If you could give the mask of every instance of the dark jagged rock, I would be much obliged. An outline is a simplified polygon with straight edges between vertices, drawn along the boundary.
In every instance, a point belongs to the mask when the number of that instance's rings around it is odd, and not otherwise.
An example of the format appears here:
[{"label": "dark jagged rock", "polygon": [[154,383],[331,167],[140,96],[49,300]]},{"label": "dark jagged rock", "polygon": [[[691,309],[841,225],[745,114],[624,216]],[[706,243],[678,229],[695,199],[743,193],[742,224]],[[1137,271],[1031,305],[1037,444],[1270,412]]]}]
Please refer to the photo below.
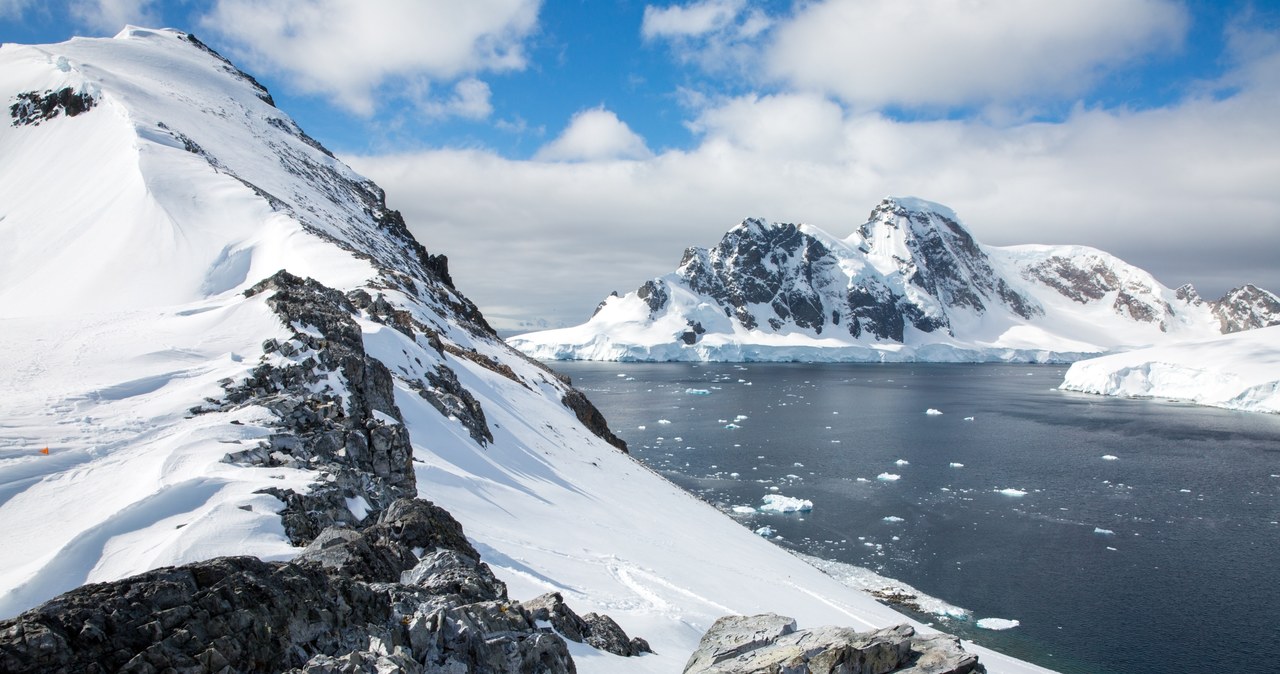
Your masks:
[{"label": "dark jagged rock", "polygon": [[775,674],[779,672],[818,674],[886,674],[893,672],[916,674],[966,674],[985,671],[975,655],[964,652],[957,638],[947,635],[919,636],[913,628],[905,624],[868,632],[858,632],[848,628],[828,626],[798,631],[792,619],[772,614],[754,616],[727,616],[719,619],[703,637],[684,669],[685,674]]},{"label": "dark jagged rock", "polygon": [[644,301],[649,308],[651,318],[666,305],[669,298],[665,290],[652,281],[648,281],[637,290],[637,296]]},{"label": "dark jagged rock", "polygon": [[74,117],[93,108],[96,101],[89,93],[73,91],[69,86],[56,91],[48,90],[42,93],[33,91],[18,94],[17,101],[9,106],[13,126],[38,126],[41,122],[55,118],[62,114],[68,117]]},{"label": "dark jagged rock", "polygon": [[472,439],[483,446],[493,442],[493,435],[488,426],[482,406],[467,389],[460,384],[454,371],[444,364],[438,364],[434,371],[426,374],[429,386],[423,386],[417,382],[410,383],[422,398],[426,400],[442,414],[456,419],[466,427]]},{"label": "dark jagged rock", "polygon": [[570,640],[590,645],[598,649],[621,656],[630,657],[652,652],[647,642],[639,638],[630,638],[620,626],[608,616],[592,613],[580,616],[564,603],[562,595],[553,591],[522,603],[523,607],[534,620],[547,622],[556,633]]},{"label": "dark jagged rock", "polygon": [[[357,311],[347,297],[310,279],[303,280],[283,270],[246,291],[247,296],[271,292],[266,302],[294,334],[288,341],[268,340],[264,345],[264,360],[242,383],[224,382],[225,400],[212,402],[217,410],[249,405],[261,405],[276,414],[278,431],[256,447],[229,454],[225,460],[234,463],[271,466],[282,465],[319,471],[327,476],[305,494],[276,488],[265,490],[286,503],[281,515],[292,543],[306,545],[325,528],[335,524],[354,525],[359,523],[349,504],[360,498],[374,511],[384,509],[396,499],[416,494],[416,480],[411,465],[412,447],[399,410],[395,403],[392,375],[383,364],[365,353],[361,332],[352,315]],[[273,364],[265,359],[273,354],[285,357],[289,364]]]},{"label": "dark jagged rock", "polygon": [[[524,606],[508,601],[505,587],[476,555],[455,519],[428,502],[404,499],[394,502],[375,522],[361,530],[330,528],[292,563],[266,562],[248,557],[224,557],[178,567],[162,568],[119,581],[82,586],[0,625],[0,670],[8,674],[47,673],[288,671],[314,674],[338,672],[461,672],[568,673],[576,670],[562,637],[539,628],[537,620],[548,620],[549,610],[542,597]],[[580,619],[556,597],[559,614],[573,617],[585,642],[618,653],[625,642],[633,655],[639,652],[609,617],[590,614]]]},{"label": "dark jagged rock", "polygon": [[576,389],[570,388],[560,402],[573,411],[580,422],[594,434],[625,453],[629,453],[626,442],[614,434],[609,427],[604,416],[585,395]]}]

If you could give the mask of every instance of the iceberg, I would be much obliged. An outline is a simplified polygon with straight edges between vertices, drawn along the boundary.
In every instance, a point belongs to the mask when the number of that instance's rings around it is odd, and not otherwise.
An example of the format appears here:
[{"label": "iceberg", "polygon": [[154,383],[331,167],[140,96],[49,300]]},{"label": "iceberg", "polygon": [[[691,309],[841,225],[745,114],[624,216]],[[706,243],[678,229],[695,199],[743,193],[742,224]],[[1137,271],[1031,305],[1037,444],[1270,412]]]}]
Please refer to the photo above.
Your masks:
[{"label": "iceberg", "polygon": [[768,494],[762,497],[763,504],[758,510],[765,512],[792,513],[790,512],[807,512],[813,510],[813,505],[812,501],[790,497],[778,494]]}]

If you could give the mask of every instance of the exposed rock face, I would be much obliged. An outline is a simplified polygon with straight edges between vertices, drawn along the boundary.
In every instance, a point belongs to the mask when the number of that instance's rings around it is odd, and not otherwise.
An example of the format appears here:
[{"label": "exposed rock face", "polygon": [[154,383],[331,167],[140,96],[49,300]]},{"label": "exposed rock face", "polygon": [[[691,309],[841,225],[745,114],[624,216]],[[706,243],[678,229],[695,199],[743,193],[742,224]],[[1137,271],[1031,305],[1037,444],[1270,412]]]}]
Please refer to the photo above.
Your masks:
[{"label": "exposed rock face", "polygon": [[[412,448],[395,401],[392,375],[381,362],[365,354],[361,332],[353,317],[356,309],[342,293],[282,271],[252,287],[246,294],[271,293],[267,303],[293,332],[291,340],[265,342],[263,361],[243,383],[225,382],[226,399],[210,401],[215,410],[258,404],[276,413],[278,432],[254,448],[228,454],[227,462],[269,466],[285,465],[321,471],[329,476],[304,494],[276,489],[270,492],[287,504],[281,515],[291,541],[304,546],[325,528],[335,524],[355,525],[358,521],[349,504],[359,498],[372,510],[384,509],[397,499],[417,493],[411,462]],[[208,405],[192,411],[210,411]]]},{"label": "exposed rock face", "polygon": [[775,674],[780,672],[822,674],[885,674],[891,672],[909,672],[913,674],[965,674],[985,671],[974,655],[964,652],[957,638],[946,635],[919,637],[909,625],[902,625],[869,632],[857,632],[848,628],[825,626],[810,630],[797,630],[793,619],[772,614],[753,616],[727,616],[719,619],[703,637],[684,669],[685,674]]},{"label": "exposed rock face", "polygon": [[558,635],[579,643],[586,643],[600,650],[626,657],[652,652],[647,642],[640,638],[629,638],[619,625],[606,615],[591,613],[580,616],[564,603],[560,593],[548,593],[523,603],[524,608],[529,611],[535,620],[548,622]]},{"label": "exposed rock face", "polygon": [[561,627],[570,619],[584,642],[625,656],[643,653],[607,616],[578,616],[558,599],[540,598],[524,606],[508,599],[506,588],[478,558],[455,519],[428,501],[398,499],[364,530],[328,528],[292,563],[270,563],[247,557],[225,557],[178,567],[163,568],[116,582],[83,586],[6,622],[0,622],[0,670],[11,674],[62,672],[246,672],[250,671],[329,672],[575,672],[575,667],[562,638],[537,626],[540,619]]},{"label": "exposed rock face", "polygon": [[571,388],[563,397],[561,402],[574,412],[579,421],[594,434],[625,453],[629,452],[626,442],[614,434],[608,426],[607,422],[603,415],[586,396],[576,389]]},{"label": "exposed rock face", "polygon": [[88,93],[74,91],[68,86],[57,91],[33,92],[20,93],[15,103],[11,104],[10,111],[13,126],[37,126],[42,122],[58,117],[61,113],[68,117],[74,117],[91,109],[97,101]]},{"label": "exposed rock face", "polygon": [[1212,303],[1212,314],[1218,319],[1224,334],[1280,324],[1280,298],[1274,294],[1250,284],[1228,291],[1222,298]]}]

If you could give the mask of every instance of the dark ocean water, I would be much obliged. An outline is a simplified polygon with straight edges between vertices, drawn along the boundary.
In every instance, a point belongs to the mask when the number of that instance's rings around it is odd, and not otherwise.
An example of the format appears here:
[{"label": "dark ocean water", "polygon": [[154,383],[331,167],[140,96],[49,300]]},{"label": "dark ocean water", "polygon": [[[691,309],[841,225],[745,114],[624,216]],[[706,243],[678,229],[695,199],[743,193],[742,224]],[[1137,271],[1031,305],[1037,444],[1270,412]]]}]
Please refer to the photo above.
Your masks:
[{"label": "dark ocean water", "polygon": [[[808,514],[757,514],[737,518],[752,529],[768,524],[783,538],[777,543],[808,554],[870,568],[983,617],[1017,619],[1021,626],[1004,632],[979,629],[969,621],[952,620],[939,627],[1066,673],[1133,674],[1180,671],[1273,672],[1280,655],[1280,469],[1280,418],[1153,400],[1114,399],[1056,391],[1065,367],[1017,365],[647,364],[553,362],[589,394],[636,457],[712,503],[758,505],[769,492],[813,501]],[[877,479],[883,472],[900,476],[895,482]]]}]

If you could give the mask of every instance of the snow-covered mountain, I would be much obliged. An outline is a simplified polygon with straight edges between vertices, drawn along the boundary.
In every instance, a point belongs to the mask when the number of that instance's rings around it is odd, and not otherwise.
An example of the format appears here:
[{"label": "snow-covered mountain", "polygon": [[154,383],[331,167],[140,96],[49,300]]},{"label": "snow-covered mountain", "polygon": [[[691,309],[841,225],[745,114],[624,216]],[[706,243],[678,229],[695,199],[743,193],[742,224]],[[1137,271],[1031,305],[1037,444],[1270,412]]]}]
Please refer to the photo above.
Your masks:
[{"label": "snow-covered mountain", "polygon": [[507,341],[526,354],[544,359],[642,360],[971,361],[1066,361],[1109,350],[1202,337],[1279,322],[1275,295],[1247,285],[1216,301],[1203,301],[1190,285],[1172,291],[1148,273],[1102,251],[1082,246],[983,246],[973,238],[950,208],[915,198],[885,198],[850,236],[841,240],[815,227],[749,219],[728,231],[714,249],[688,248],[675,272],[646,282],[636,292],[607,298],[588,322],[575,327],[514,336]]},{"label": "snow-covered mountain", "polygon": [[[446,260],[416,243],[376,186],[355,173],[298,128],[257,82],[185,32],[129,28],[113,39],[77,39],[57,45],[0,47],[0,89],[11,115],[0,128],[0,526],[0,620],[77,586],[223,555],[290,560],[325,526],[363,527],[396,497],[421,496],[445,508],[463,524],[468,539],[517,600],[557,591],[579,612],[605,611],[630,634],[647,638],[656,653],[628,659],[570,643],[580,672],[678,672],[704,632],[722,614],[775,612],[795,617],[801,625],[889,626],[904,617],[769,543],[632,460],[585,397],[563,379],[503,344],[449,278]],[[979,648],[989,672],[1045,671]],[[72,633],[94,638],[88,622]]]},{"label": "snow-covered mountain", "polygon": [[1280,413],[1280,325],[1236,332],[1216,338],[1147,348],[1080,361],[1072,364],[1060,386],[1064,390],[1128,397],[1158,397],[1245,411]]}]

